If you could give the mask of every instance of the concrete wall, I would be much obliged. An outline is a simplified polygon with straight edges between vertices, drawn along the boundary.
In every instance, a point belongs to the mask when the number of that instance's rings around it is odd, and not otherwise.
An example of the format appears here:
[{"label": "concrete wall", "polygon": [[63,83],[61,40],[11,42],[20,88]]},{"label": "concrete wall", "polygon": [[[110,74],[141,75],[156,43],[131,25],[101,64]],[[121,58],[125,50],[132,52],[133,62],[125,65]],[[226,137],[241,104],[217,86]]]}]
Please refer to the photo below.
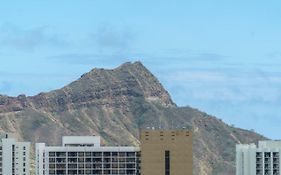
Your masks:
[{"label": "concrete wall", "polygon": [[192,175],[193,169],[193,164],[192,137],[192,133],[187,130],[170,130],[166,131],[158,130],[145,130],[141,132],[141,175],[165,175],[165,151],[170,151],[170,175]]},{"label": "concrete wall", "polygon": [[29,175],[30,173],[30,143],[28,142],[16,142],[13,138],[3,137],[5,138],[0,138],[1,140],[0,144],[2,145],[2,169],[3,175],[12,175],[13,173],[12,169],[14,168],[14,174],[21,175]]}]

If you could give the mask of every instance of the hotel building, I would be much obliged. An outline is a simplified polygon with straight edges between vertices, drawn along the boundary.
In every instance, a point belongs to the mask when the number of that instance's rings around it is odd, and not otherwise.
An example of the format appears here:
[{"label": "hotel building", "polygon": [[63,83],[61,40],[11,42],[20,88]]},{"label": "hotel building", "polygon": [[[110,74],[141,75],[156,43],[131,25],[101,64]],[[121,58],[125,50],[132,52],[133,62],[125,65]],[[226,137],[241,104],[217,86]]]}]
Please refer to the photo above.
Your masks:
[{"label": "hotel building", "polygon": [[4,134],[0,135],[0,175],[29,175],[30,173],[30,144],[29,142],[17,142],[12,138],[10,134]]},{"label": "hotel building", "polygon": [[254,144],[240,144],[236,145],[236,175],[281,175],[280,166],[281,141],[259,141],[258,146]]},{"label": "hotel building", "polygon": [[45,143],[36,143],[36,175],[84,175],[88,174],[95,175],[100,175],[104,174],[109,175],[139,175],[139,151],[140,151],[138,147],[117,147],[101,146],[99,136],[65,136],[62,140],[62,146],[46,146]]},{"label": "hotel building", "polygon": [[144,175],[193,175],[193,165],[192,138],[192,134],[190,131],[183,129],[180,130],[145,130],[141,131],[141,138],[140,136],[141,144],[141,174]]}]

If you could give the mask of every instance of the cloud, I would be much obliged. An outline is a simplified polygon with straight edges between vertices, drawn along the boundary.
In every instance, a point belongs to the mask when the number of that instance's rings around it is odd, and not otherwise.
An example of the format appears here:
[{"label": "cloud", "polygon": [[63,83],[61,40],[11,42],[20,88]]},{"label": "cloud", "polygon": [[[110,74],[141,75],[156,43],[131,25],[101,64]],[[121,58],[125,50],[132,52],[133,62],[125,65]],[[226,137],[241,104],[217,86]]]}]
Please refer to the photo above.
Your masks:
[{"label": "cloud", "polygon": [[222,61],[230,57],[228,56],[216,53],[203,51],[199,51],[188,49],[164,49],[166,50],[162,50],[158,53],[157,54],[158,58],[160,56],[166,58],[170,58],[172,57],[182,61],[186,60],[195,61],[205,61],[203,62],[210,61]]},{"label": "cloud", "polygon": [[5,23],[0,26],[0,47],[4,48],[8,48],[17,49],[25,51],[32,51],[35,49],[45,47],[58,48],[64,48],[73,45],[81,50],[88,49],[92,49],[95,53],[99,53],[105,51],[108,53],[119,53],[124,51],[127,52],[132,46],[135,42],[136,38],[136,33],[128,27],[116,27],[109,24],[102,24],[98,27],[94,33],[88,33],[84,34],[85,39],[80,39],[76,38],[76,40],[71,42],[63,36],[63,35],[52,30],[52,27],[46,26],[42,26],[27,28],[22,27],[9,23]]},{"label": "cloud", "polygon": [[194,70],[178,71],[174,71],[165,76],[161,76],[161,79],[164,79],[164,82],[169,82],[167,87],[171,89],[172,96],[174,92],[177,100],[181,102],[185,99],[192,99],[195,101],[203,101],[211,103],[217,102],[236,103],[244,102],[251,103],[278,103],[279,99],[281,96],[281,91],[279,87],[281,86],[281,79],[279,73],[273,72],[265,72],[261,73],[261,71],[251,70],[247,72],[240,71],[236,69],[224,70],[205,70]]},{"label": "cloud", "polygon": [[218,72],[212,71],[176,71],[169,75],[168,76],[167,78],[174,81],[181,82],[206,82],[204,83],[210,82],[214,83],[223,82],[225,81],[227,77],[223,74]]},{"label": "cloud", "polygon": [[217,66],[221,69],[216,69],[216,65],[211,68],[204,66],[199,68],[182,70],[175,69],[172,71],[160,74],[160,79],[167,88],[178,105],[184,106],[188,104],[208,113],[224,119],[227,123],[247,129],[251,129],[253,128],[257,131],[275,139],[280,138],[277,134],[271,134],[278,132],[279,129],[277,124],[281,119],[278,115],[281,111],[280,109],[281,101],[281,71],[273,71],[270,69],[264,68],[262,65],[251,67],[253,65],[246,65],[242,63],[232,67],[226,66],[223,64]]},{"label": "cloud", "polygon": [[226,58],[228,57],[226,56],[214,53],[198,53],[194,55],[193,58],[198,61],[221,61],[225,59]]},{"label": "cloud", "polygon": [[67,64],[82,65],[86,65],[97,64],[101,66],[108,66],[112,67],[113,66],[117,66],[125,62],[138,60],[140,59],[136,59],[141,57],[141,54],[125,53],[115,53],[109,54],[111,53],[106,54],[100,53],[64,53],[66,54],[62,54],[50,56],[45,58],[47,60],[53,62],[58,62]]},{"label": "cloud", "polygon": [[[222,55],[211,53],[194,53],[187,51],[186,52],[182,51],[177,52],[173,53],[175,51],[164,51],[160,53],[139,52],[125,51],[114,51],[110,50],[106,52],[94,50],[91,52],[72,52],[49,56],[45,58],[50,61],[61,62],[71,64],[78,64],[82,65],[93,64],[102,62],[112,64],[121,64],[124,62],[139,60],[144,63],[148,66],[153,66],[153,68],[158,68],[167,70],[170,69],[175,69],[179,70],[182,69],[186,69],[186,67],[193,67],[197,64],[204,65],[210,62],[220,63],[227,57]],[[182,64],[184,63],[191,63],[189,64]],[[205,70],[205,67],[201,68]]]},{"label": "cloud", "polygon": [[91,63],[97,59],[99,59],[98,55],[85,53],[68,53],[64,54],[61,54],[52,56],[45,58],[54,61],[64,62],[72,64],[87,64]]},{"label": "cloud", "polygon": [[11,24],[7,24],[7,23],[0,26],[0,46],[3,47],[8,47],[14,49],[18,49],[26,51],[31,51],[37,48],[42,47],[64,47],[68,45],[67,41],[62,38],[57,34],[52,33],[49,29],[51,29],[45,26],[37,27],[27,29]]},{"label": "cloud", "polygon": [[63,87],[64,86],[76,79],[80,77],[73,71],[61,73],[54,73],[26,72],[16,72],[12,73],[1,71],[0,72],[0,94],[2,94],[12,96],[17,96],[20,94],[34,95],[40,92],[45,92]]},{"label": "cloud", "polygon": [[44,57],[46,60],[54,62],[67,63],[65,64],[83,65],[96,64],[105,66],[115,64],[115,66],[124,62],[130,61],[137,60],[141,59],[141,56],[147,55],[144,53],[135,53],[132,48],[136,40],[136,34],[131,28],[123,26],[124,27],[116,27],[109,24],[103,23],[98,26],[93,33],[84,35],[88,37],[79,41],[79,45],[78,47],[79,51],[76,50],[75,52],[70,51],[51,56]]},{"label": "cloud", "polygon": [[109,49],[113,50],[118,51],[128,50],[135,42],[136,38],[136,33],[135,33],[128,27],[118,28],[108,24],[101,24],[98,28],[96,32],[93,34],[91,38],[93,38],[95,41],[99,49],[103,50],[104,49]]},{"label": "cloud", "polygon": [[272,59],[280,59],[281,57],[281,52],[272,52],[267,54],[264,56]]},{"label": "cloud", "polygon": [[180,62],[185,61],[203,62],[207,62],[212,61],[210,62],[217,61],[215,62],[223,61],[227,58],[229,58],[229,56],[221,55],[223,54],[214,53],[210,52],[198,51],[187,49],[168,49],[164,50],[161,50],[157,52],[155,51],[151,54],[147,54],[147,56],[154,57],[154,58],[163,59],[167,61],[172,61],[170,62],[176,61]]}]

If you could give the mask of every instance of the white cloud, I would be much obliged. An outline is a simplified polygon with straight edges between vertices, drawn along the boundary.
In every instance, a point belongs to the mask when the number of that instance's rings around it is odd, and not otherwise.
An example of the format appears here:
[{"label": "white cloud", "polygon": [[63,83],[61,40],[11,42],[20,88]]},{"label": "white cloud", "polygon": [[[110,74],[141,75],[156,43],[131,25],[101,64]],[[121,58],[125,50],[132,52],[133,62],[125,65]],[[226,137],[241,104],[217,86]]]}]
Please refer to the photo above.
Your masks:
[{"label": "white cloud", "polygon": [[94,33],[92,38],[94,39],[99,49],[103,50],[104,49],[109,49],[115,51],[122,51],[130,49],[135,43],[136,37],[136,35],[131,28],[127,27],[118,28],[109,24],[101,24],[97,29],[96,33]]},{"label": "white cloud", "polygon": [[3,24],[0,28],[0,45],[3,47],[8,47],[14,49],[18,49],[26,51],[31,51],[39,47],[44,47],[46,46],[55,48],[56,47],[64,47],[68,45],[67,41],[57,34],[51,32],[48,27],[44,26],[37,27],[25,29],[15,25],[11,24]]},{"label": "white cloud", "polygon": [[220,71],[194,71],[179,71],[173,72],[168,75],[162,77],[166,83],[169,88],[173,89],[171,93],[175,91],[175,94],[178,94],[176,98],[183,98],[177,100],[181,101],[192,98],[195,100],[205,100],[211,102],[219,101],[240,102],[258,102],[256,101],[265,102],[276,102],[281,95],[281,89],[279,88],[281,84],[281,78],[277,77],[269,73],[264,74],[260,74],[256,71],[248,72],[248,74],[237,72],[232,72],[230,69],[226,72]]}]

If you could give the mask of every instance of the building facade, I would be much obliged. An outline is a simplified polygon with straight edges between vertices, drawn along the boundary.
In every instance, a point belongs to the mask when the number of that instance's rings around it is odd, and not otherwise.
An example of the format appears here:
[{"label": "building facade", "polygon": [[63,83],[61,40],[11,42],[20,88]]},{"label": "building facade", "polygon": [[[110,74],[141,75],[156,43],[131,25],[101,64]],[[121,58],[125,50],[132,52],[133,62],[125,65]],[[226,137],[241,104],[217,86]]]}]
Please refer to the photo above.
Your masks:
[{"label": "building facade", "polygon": [[141,143],[141,174],[144,175],[193,175],[193,165],[192,138],[192,134],[189,130],[181,129],[179,130],[143,130],[140,137]]},{"label": "building facade", "polygon": [[280,166],[281,166],[280,161],[281,145],[281,141],[259,141],[258,146],[254,144],[240,144],[236,145],[236,175],[281,175]]},{"label": "building facade", "polygon": [[62,146],[47,146],[43,143],[36,143],[36,175],[84,175],[88,174],[103,175],[120,175],[118,174],[127,175],[136,175],[140,174],[139,169],[139,157],[140,151],[138,147],[116,147],[100,146],[100,136],[67,136],[63,137]]},{"label": "building facade", "polygon": [[0,135],[0,175],[29,175],[30,173],[30,143],[28,142],[16,142],[11,136],[11,134],[4,134]]}]

